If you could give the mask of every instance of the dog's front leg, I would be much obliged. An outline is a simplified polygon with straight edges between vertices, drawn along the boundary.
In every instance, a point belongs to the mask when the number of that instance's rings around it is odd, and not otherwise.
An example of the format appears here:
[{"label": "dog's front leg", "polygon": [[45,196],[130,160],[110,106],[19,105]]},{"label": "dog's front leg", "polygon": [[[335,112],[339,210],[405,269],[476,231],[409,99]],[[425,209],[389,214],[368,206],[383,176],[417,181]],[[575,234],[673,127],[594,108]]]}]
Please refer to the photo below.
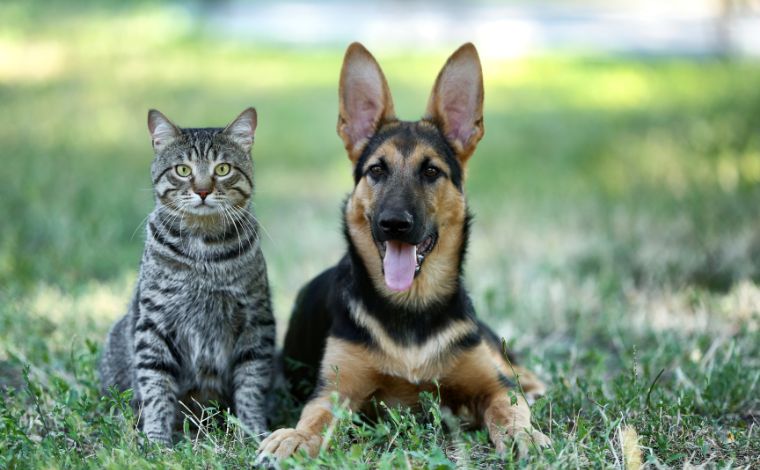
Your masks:
[{"label": "dog's front leg", "polygon": [[533,429],[530,419],[530,410],[527,402],[516,390],[511,393],[505,389],[485,398],[485,409],[483,413],[483,419],[497,453],[505,453],[507,449],[505,443],[507,437],[511,438],[517,446],[518,455],[522,457],[526,456],[530,447],[534,446],[540,448],[551,445],[551,440],[538,430]]},{"label": "dog's front leg", "polygon": [[[498,352],[483,341],[473,349],[462,354],[455,368],[444,380],[442,385],[458,395],[469,397],[476,406],[489,433],[489,437],[498,453],[504,453],[507,449],[505,442],[508,438],[513,439],[521,456],[525,455],[530,446],[544,447],[550,445],[550,439],[532,427],[529,405],[521,393],[512,372]],[[531,390],[541,384],[531,373]]]},{"label": "dog's front leg", "polygon": [[321,394],[308,402],[304,408],[296,428],[283,428],[274,432],[263,441],[259,451],[261,456],[272,455],[280,460],[300,451],[304,451],[311,457],[315,457],[318,453],[322,443],[321,432],[332,421],[333,416],[329,394]]},{"label": "dog's front leg", "polygon": [[369,358],[369,354],[363,346],[333,338],[328,338],[320,372],[320,381],[322,385],[317,392],[315,397],[306,404],[295,428],[279,429],[264,440],[259,448],[260,455],[272,455],[280,460],[300,451],[304,451],[313,458],[317,455],[322,445],[322,431],[333,421],[332,402],[333,392],[337,392],[341,403],[346,403],[351,410],[357,410],[376,389],[377,374]]}]

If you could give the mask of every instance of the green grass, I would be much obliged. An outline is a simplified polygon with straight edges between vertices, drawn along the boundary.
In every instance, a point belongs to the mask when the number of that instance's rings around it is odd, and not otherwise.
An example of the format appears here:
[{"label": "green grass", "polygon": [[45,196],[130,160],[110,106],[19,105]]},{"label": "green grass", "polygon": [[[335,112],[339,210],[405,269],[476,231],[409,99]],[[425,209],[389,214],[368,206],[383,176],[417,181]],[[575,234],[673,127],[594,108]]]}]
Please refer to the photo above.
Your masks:
[{"label": "green grass", "polygon": [[[726,467],[752,465],[760,455],[760,89],[760,63],[741,61],[552,56],[508,61],[486,60],[486,135],[469,167],[466,191],[476,218],[466,277],[480,315],[504,335],[526,364],[550,384],[549,394],[534,405],[535,424],[554,440],[553,448],[514,465],[540,467],[622,467],[624,462],[620,433],[627,425],[636,430],[644,463],[678,468],[687,463]],[[341,50],[297,50],[222,41],[180,12],[150,6],[92,5],[85,15],[65,6],[6,1],[0,8],[0,142],[2,146],[0,186],[0,468],[120,467],[197,468],[238,467],[253,461],[257,444],[242,437],[233,417],[190,430],[171,452],[143,444],[123,397],[99,397],[94,367],[106,331],[127,305],[144,239],[141,222],[152,206],[149,175],[151,152],[145,123],[147,109],[155,106],[182,125],[223,125],[249,104],[257,106],[260,120],[254,150],[257,187],[255,208],[267,231],[265,245],[281,336],[296,289],[342,255],[338,205],[351,186],[350,167],[334,129]],[[385,419],[372,425],[336,407],[339,422],[330,432],[330,448],[313,461],[297,457],[284,466],[405,467],[502,466],[482,431],[467,430],[429,395],[421,411],[389,410]],[[380,55],[401,117],[413,120],[422,113],[432,81],[450,50],[422,55]]]}]

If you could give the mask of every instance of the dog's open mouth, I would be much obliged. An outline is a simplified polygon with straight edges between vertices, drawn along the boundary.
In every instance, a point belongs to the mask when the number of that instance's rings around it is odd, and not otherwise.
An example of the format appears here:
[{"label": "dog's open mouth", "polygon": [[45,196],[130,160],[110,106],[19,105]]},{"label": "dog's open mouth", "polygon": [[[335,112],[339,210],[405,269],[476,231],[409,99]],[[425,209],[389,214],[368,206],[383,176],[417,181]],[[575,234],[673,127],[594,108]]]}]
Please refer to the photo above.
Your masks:
[{"label": "dog's open mouth", "polygon": [[415,276],[420,272],[422,265],[427,255],[432,251],[437,241],[437,234],[435,233],[425,238],[423,241],[415,245],[395,240],[391,240],[378,244],[380,255],[383,260],[383,268],[385,280],[388,288],[394,291],[403,291],[408,290],[411,286]]}]

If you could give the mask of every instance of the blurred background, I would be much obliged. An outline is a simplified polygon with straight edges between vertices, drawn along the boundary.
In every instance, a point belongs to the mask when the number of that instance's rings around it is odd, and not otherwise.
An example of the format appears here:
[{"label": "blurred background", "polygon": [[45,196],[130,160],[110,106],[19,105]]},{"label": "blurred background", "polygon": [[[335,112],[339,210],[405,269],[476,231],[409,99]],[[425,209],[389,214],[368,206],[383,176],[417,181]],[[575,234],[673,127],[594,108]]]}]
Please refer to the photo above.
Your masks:
[{"label": "blurred background", "polygon": [[181,126],[224,126],[249,104],[258,107],[259,122],[253,154],[256,167],[255,211],[266,231],[264,245],[279,319],[284,322],[298,287],[342,256],[339,204],[352,187],[349,162],[335,133],[338,75],[345,46],[359,39],[377,56],[389,80],[400,118],[420,118],[435,76],[449,54],[464,41],[473,41],[482,53],[485,78],[485,136],[469,167],[467,194],[476,217],[466,278],[480,312],[520,349],[561,354],[577,344],[607,344],[630,332],[757,329],[760,259],[760,2],[745,0],[604,1],[600,0],[514,1],[283,1],[261,2],[225,1],[169,2],[4,0],[0,5],[0,339],[0,365],[11,356],[62,364],[84,338],[100,344],[110,323],[124,311],[134,283],[144,239],[144,219],[153,206],[149,175],[152,153],[146,125],[147,110],[155,106]]}]

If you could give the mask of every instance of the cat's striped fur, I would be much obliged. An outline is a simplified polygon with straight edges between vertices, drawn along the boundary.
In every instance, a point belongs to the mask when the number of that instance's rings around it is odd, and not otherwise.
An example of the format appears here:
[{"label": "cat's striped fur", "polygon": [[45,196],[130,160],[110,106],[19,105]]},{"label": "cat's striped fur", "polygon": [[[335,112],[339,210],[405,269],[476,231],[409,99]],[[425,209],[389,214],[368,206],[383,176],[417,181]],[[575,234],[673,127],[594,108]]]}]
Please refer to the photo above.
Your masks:
[{"label": "cat's striped fur", "polygon": [[265,395],[270,381],[275,332],[265,262],[260,247],[257,221],[250,212],[250,198],[253,188],[250,152],[256,123],[256,111],[249,107],[226,129],[180,129],[155,110],[149,113],[149,125],[155,151],[152,172],[156,206],[147,221],[147,237],[136,290],[127,314],[113,326],[108,336],[100,368],[103,389],[134,390],[134,404],[139,410],[142,429],[151,441],[169,444],[184,403],[192,408],[194,400],[204,405],[211,400],[232,408],[242,423],[254,434],[266,432]]}]

